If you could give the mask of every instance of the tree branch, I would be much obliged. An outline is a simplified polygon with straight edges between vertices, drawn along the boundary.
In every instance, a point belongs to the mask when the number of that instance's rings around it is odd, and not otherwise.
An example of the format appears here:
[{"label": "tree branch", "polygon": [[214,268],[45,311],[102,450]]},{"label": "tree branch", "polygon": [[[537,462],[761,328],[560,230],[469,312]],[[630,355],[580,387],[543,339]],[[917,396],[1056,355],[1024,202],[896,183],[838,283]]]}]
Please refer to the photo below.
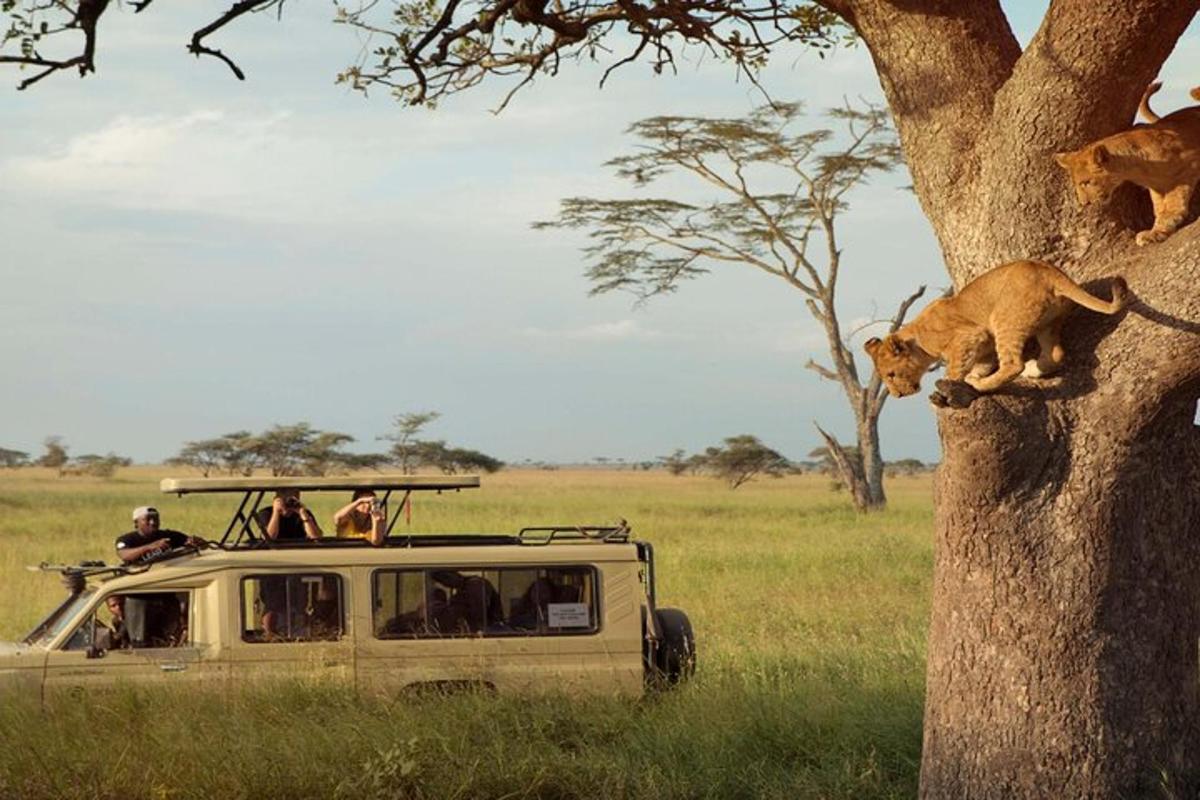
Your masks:
[{"label": "tree branch", "polygon": [[761,66],[773,46],[783,41],[801,41],[820,49],[829,49],[839,43],[839,18],[812,4],[785,8],[776,0],[652,0],[645,2],[621,0],[599,6],[587,0],[571,3],[543,0],[460,0],[454,9],[438,14],[439,4],[410,4],[386,23],[372,21],[372,3],[353,11],[338,5],[338,21],[370,33],[386,35],[391,43],[368,54],[378,60],[369,68],[364,59],[343,72],[340,79],[365,92],[373,84],[388,86],[409,103],[429,103],[477,84],[487,76],[523,75],[509,96],[540,72],[553,72],[561,60],[591,58],[610,51],[603,42],[614,30],[622,30],[621,46],[629,49],[603,74],[602,83],[615,67],[631,62],[646,54],[655,73],[674,66],[674,42],[698,44],[730,60],[740,73],[756,83],[755,70]]},{"label": "tree branch", "polygon": [[206,55],[214,57],[224,62],[239,80],[245,80],[245,76],[242,70],[227,56],[219,50],[203,45],[203,39],[245,14],[255,11],[264,10],[273,6],[282,6],[283,0],[240,0],[232,5],[223,15],[204,27],[194,32],[188,47],[188,51],[197,56]]},{"label": "tree branch", "polygon": [[[27,21],[28,29],[19,33],[15,26],[1,42],[6,42],[8,37],[22,36],[22,56],[0,56],[0,63],[6,63],[46,67],[43,71],[19,83],[18,90],[24,90],[56,72],[78,66],[80,77],[95,71],[96,26],[108,6],[110,0],[80,0],[73,13],[68,5],[57,3],[53,5],[72,14],[71,20],[53,31],[46,28],[33,32],[34,11],[47,11],[52,5],[33,7]],[[34,49],[34,44],[44,37],[74,29],[80,30],[84,36],[83,50],[79,55],[63,60],[45,59]]]},{"label": "tree branch", "polygon": [[864,479],[861,461],[856,462],[835,437],[828,433],[814,420],[813,423],[819,434],[825,442],[829,453],[842,477],[843,481],[852,494],[859,494],[862,490]]},{"label": "tree branch", "polygon": [[[826,8],[840,14],[868,45],[896,123],[915,188],[924,210],[939,233],[964,220],[978,226],[971,200],[982,165],[975,148],[988,129],[997,92],[1008,79],[1021,51],[998,0],[898,2],[894,0],[820,0]],[[957,255],[942,239],[953,269]]]},{"label": "tree branch", "polygon": [[[77,67],[81,77],[95,72],[96,35],[97,23],[109,6],[109,0],[79,0],[73,10],[70,3],[55,0],[41,4],[32,1],[22,6],[22,12],[11,12],[14,22],[3,41],[20,40],[21,55],[0,55],[0,64],[43,67],[43,70],[19,83],[17,89],[24,89],[59,71]],[[221,52],[204,44],[205,38],[245,14],[274,7],[281,8],[285,0],[239,0],[219,18],[193,33],[187,48],[192,54],[212,56],[224,62],[239,79],[244,79],[244,73],[230,58]],[[68,58],[58,59],[46,58],[37,51],[37,44],[47,38],[72,30],[80,30],[85,37],[81,53]],[[50,27],[46,21],[38,21],[37,17],[52,12],[64,16],[69,13],[71,18],[59,27]],[[132,0],[131,4],[136,14],[144,11],[155,0]]]},{"label": "tree branch", "polygon": [[825,379],[835,382],[840,382],[841,378],[837,373],[819,364],[810,358],[805,364],[805,368],[809,369],[815,372]]}]

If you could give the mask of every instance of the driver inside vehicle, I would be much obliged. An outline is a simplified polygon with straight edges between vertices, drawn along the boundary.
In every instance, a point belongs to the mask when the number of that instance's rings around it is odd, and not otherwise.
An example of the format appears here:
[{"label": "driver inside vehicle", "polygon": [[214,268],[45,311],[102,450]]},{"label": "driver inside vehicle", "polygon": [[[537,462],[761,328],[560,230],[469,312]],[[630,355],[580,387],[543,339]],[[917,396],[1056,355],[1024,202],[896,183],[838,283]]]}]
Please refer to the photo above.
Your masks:
[{"label": "driver inside vehicle", "polygon": [[115,548],[120,559],[125,562],[129,562],[146,559],[168,550],[187,546],[202,547],[208,543],[202,539],[174,530],[161,528],[160,512],[152,506],[141,506],[133,510],[132,515],[135,530],[118,537],[115,542]]},{"label": "driver inside vehicle", "polygon": [[109,632],[108,649],[126,649],[132,647],[126,624],[124,612],[126,598],[122,595],[110,595],[105,601],[106,607],[112,618],[107,626]]}]

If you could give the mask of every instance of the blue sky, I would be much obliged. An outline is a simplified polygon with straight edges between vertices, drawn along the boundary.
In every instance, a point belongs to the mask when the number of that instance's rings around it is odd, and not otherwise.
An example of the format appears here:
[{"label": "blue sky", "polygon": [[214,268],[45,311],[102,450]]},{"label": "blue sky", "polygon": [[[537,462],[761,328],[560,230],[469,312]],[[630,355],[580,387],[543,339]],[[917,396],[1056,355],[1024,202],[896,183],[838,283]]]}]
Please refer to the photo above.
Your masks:
[{"label": "blue sky", "polygon": [[[0,70],[0,286],[1,445],[36,452],[46,434],[63,435],[74,453],[115,451],[144,461],[166,458],[188,439],[300,420],[353,434],[367,450],[397,412],[435,408],[444,415],[427,433],[510,460],[580,461],[599,456],[639,460],[752,432],[793,458],[817,445],[813,420],[847,438],[852,430],[838,390],[802,367],[821,352],[821,337],[794,289],[747,269],[723,267],[672,296],[636,308],[626,294],[588,298],[578,233],[532,231],[529,222],[554,216],[561,196],[631,196],[600,165],[629,146],[622,132],[632,121],[655,114],[742,115],[763,98],[727,66],[689,52],[676,76],[655,76],[643,65],[626,66],[597,91],[599,68],[570,66],[522,91],[502,115],[490,114],[505,87],[498,83],[458,96],[434,111],[402,107],[380,92],[365,100],[332,82],[362,46],[350,30],[330,24],[332,7],[319,3],[288,4],[281,22],[267,14],[239,23],[214,43],[235,56],[250,78],[240,84],[215,60],[196,61],[183,52],[188,32],[222,11],[220,3],[157,4],[141,15],[115,5],[104,21],[98,73],[84,80],[63,74],[16,93],[17,71]],[[844,320],[876,317],[922,282],[935,291],[949,282],[928,225],[898,175],[858,192],[842,222]],[[780,52],[762,79],[774,98],[803,100],[816,112],[848,97],[882,97],[866,51],[859,47],[827,57]],[[933,414],[922,399],[889,402],[881,426],[886,458],[937,459]],[[1159,110],[1184,105],[1200,56],[1193,31],[1164,68]],[[1027,39],[1045,4],[1009,2],[1017,29]]]}]

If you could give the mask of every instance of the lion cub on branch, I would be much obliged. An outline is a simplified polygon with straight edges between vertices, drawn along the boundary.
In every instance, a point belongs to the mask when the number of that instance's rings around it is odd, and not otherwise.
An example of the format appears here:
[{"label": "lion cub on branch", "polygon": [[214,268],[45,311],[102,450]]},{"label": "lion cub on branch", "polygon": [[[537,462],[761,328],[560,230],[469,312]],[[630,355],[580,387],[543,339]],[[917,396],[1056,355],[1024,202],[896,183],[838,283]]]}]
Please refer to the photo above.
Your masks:
[{"label": "lion cub on branch", "polygon": [[[1113,278],[1111,303],[1092,296],[1057,268],[1039,261],[1017,261],[991,269],[966,285],[957,295],[933,301],[911,322],[883,339],[871,338],[864,346],[890,393],[899,398],[919,391],[921,378],[938,360],[945,360],[947,377],[956,381],[964,380],[978,392],[991,392],[1022,374],[1028,377],[1043,377],[1059,369],[1065,355],[1059,339],[1066,314],[1076,305],[1109,315],[1119,313],[1127,300],[1127,285],[1122,277]],[[1036,359],[1023,363],[1024,344],[1035,337],[1040,351]]]},{"label": "lion cub on branch", "polygon": [[[1100,139],[1077,150],[1055,154],[1056,161],[1069,172],[1080,204],[1085,206],[1106,201],[1121,183],[1128,181],[1149,190],[1155,217],[1153,228],[1136,234],[1136,244],[1141,245],[1163,241],[1183,224],[1194,187],[1200,179],[1200,106],[1187,107],[1161,118],[1149,108],[1149,97],[1160,88],[1161,83],[1152,83],[1143,95],[1139,109],[1151,123]],[[1190,92],[1194,99],[1200,100],[1200,86]]]}]

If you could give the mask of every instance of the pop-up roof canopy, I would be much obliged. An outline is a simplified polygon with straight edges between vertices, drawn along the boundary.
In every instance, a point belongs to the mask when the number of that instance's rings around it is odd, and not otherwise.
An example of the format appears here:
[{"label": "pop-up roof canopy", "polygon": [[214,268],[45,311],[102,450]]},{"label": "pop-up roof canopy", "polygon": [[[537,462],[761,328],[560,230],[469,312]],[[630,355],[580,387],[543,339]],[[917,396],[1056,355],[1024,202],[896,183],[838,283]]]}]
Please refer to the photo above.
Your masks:
[{"label": "pop-up roof canopy", "polygon": [[221,546],[239,546],[244,541],[254,542],[259,539],[251,522],[267,494],[286,489],[302,491],[351,491],[359,489],[369,489],[380,493],[384,510],[387,515],[390,496],[394,492],[404,492],[401,501],[394,505],[385,531],[389,535],[413,491],[455,491],[465,488],[479,488],[479,476],[447,476],[376,475],[372,476],[319,478],[311,477],[267,477],[163,479],[160,484],[161,491],[170,494],[223,493],[242,493],[242,498],[219,542]]},{"label": "pop-up roof canopy", "polygon": [[367,489],[378,491],[438,491],[480,487],[479,476],[440,476],[376,475],[372,476],[308,477],[266,477],[163,479],[159,486],[163,493],[177,494],[233,492],[272,492],[283,489],[292,489],[304,491],[323,491]]}]

